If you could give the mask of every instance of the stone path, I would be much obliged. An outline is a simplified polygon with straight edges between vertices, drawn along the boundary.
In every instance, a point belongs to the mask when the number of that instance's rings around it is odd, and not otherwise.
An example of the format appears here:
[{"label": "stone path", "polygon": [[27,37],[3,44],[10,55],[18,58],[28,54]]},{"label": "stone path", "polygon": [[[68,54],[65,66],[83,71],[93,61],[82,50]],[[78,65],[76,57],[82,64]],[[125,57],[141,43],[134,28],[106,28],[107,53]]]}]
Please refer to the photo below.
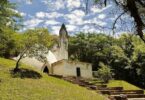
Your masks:
[{"label": "stone path", "polygon": [[77,84],[88,89],[96,91],[97,93],[101,93],[101,94],[105,95],[107,94],[109,99],[112,100],[145,100],[145,95],[143,90],[124,90],[123,87],[107,87],[107,85],[102,85],[104,84],[100,85],[96,85],[96,82],[95,84],[91,83],[88,81],[82,78],[70,77],[61,77],[55,76],[55,77],[63,79],[72,83]]}]

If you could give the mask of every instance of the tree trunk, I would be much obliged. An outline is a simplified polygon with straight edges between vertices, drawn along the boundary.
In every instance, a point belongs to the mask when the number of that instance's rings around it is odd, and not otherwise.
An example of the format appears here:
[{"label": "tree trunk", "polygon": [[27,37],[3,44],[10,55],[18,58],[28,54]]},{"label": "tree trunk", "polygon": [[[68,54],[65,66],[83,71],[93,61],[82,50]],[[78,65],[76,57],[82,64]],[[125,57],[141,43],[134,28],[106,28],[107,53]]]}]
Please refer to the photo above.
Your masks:
[{"label": "tree trunk", "polygon": [[24,55],[27,50],[26,48],[22,53],[21,55],[20,53],[20,56],[16,63],[16,65],[14,69],[14,73],[17,73],[19,70],[19,63],[21,59],[22,59]]},{"label": "tree trunk", "polygon": [[19,70],[19,63],[22,58],[21,55],[20,57],[16,63],[16,65],[14,69],[14,73],[18,72]]}]

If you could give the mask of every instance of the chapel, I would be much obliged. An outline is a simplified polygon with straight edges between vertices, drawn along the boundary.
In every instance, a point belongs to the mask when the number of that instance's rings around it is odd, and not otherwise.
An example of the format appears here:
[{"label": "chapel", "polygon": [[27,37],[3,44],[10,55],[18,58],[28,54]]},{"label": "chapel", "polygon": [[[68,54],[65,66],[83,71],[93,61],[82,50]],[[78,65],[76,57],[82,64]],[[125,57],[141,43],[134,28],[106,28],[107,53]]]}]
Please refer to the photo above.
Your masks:
[{"label": "chapel", "polygon": [[47,55],[46,56],[47,61],[48,62],[44,63],[40,61],[39,61],[33,57],[34,58],[25,57],[27,58],[22,59],[22,62],[33,66],[38,68],[42,71],[51,75],[60,75],[65,77],[67,76],[71,76],[87,78],[91,78],[93,77],[92,74],[92,67],[91,63],[82,62],[78,61],[75,61],[69,60],[68,53],[68,47],[69,49],[68,45],[69,39],[68,33],[64,24],[63,23],[59,31],[59,38],[58,43],[57,43],[49,50]]}]

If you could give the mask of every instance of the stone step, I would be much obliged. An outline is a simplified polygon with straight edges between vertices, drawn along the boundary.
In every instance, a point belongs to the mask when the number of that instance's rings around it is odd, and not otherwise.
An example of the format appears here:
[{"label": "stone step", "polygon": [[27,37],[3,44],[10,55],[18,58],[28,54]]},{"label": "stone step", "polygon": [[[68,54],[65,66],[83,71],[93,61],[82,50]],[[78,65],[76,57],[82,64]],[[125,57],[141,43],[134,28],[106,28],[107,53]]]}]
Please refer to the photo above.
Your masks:
[{"label": "stone step", "polygon": [[123,92],[134,92],[138,94],[144,94],[144,90],[123,90]]},{"label": "stone step", "polygon": [[113,95],[118,94],[144,94],[144,91],[142,90],[99,90],[102,94],[106,94],[110,95],[113,94],[111,95],[115,94]]},{"label": "stone step", "polygon": [[105,90],[101,91],[98,91],[103,94],[108,94],[109,95],[110,94],[109,90]]},{"label": "stone step", "polygon": [[123,87],[101,87],[99,88],[98,86],[97,90],[121,90],[119,91],[123,90]]},{"label": "stone step", "polygon": [[112,97],[116,99],[117,100],[123,100],[127,98],[145,98],[145,95],[143,94],[122,94],[118,95],[109,95]]},{"label": "stone step", "polygon": [[126,92],[128,93],[124,92],[115,92],[111,93],[110,91],[109,95],[113,95],[124,94],[139,94],[141,93],[130,92]]},{"label": "stone step", "polygon": [[84,84],[79,84],[79,86],[86,87],[88,86]]},{"label": "stone step", "polygon": [[95,84],[88,81],[82,80],[78,80],[81,82],[87,85],[93,85]]},{"label": "stone step", "polygon": [[127,94],[127,98],[145,98],[145,94]]},{"label": "stone step", "polygon": [[106,88],[108,86],[106,85],[96,85],[98,89],[99,88]]},{"label": "stone step", "polygon": [[145,100],[145,98],[129,98],[126,100]]},{"label": "stone step", "polygon": [[87,87],[90,88],[92,90],[96,90],[96,86],[94,85],[89,86]]},{"label": "stone step", "polygon": [[110,95],[108,98],[111,100],[127,100],[127,96],[125,95]]},{"label": "stone step", "polygon": [[144,91],[142,90],[124,90],[120,91],[110,91],[110,94],[144,94]]}]

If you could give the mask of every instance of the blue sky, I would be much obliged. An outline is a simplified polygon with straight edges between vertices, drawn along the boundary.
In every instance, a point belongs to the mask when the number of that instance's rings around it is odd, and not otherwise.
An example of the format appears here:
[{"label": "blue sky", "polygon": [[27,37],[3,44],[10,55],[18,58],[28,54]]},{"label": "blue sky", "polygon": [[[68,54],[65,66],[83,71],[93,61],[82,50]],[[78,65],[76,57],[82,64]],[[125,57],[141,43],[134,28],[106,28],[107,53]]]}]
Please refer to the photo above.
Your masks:
[{"label": "blue sky", "polygon": [[[119,13],[121,13],[121,9],[120,11],[116,10],[115,6],[113,4],[109,4],[109,5],[103,8],[99,8],[91,2],[90,1],[89,12],[88,14],[85,14],[85,8],[84,1],[86,0],[32,0],[32,2],[31,2],[28,0],[10,0],[10,2],[13,2],[18,3],[18,8],[16,11],[20,13],[24,18],[24,23],[25,27],[22,29],[25,30],[29,28],[42,27],[48,28],[49,31],[54,34],[58,34],[60,27],[62,23],[66,24],[67,29],[70,34],[72,34],[83,31],[84,32],[102,32],[109,33],[113,32],[111,30],[113,22]],[[118,21],[116,32],[120,32],[120,31],[121,27],[123,29],[121,31],[125,31],[127,30],[123,30],[132,24],[128,23],[127,25],[120,26],[120,22]],[[125,16],[124,19],[129,20],[127,16]]]}]

